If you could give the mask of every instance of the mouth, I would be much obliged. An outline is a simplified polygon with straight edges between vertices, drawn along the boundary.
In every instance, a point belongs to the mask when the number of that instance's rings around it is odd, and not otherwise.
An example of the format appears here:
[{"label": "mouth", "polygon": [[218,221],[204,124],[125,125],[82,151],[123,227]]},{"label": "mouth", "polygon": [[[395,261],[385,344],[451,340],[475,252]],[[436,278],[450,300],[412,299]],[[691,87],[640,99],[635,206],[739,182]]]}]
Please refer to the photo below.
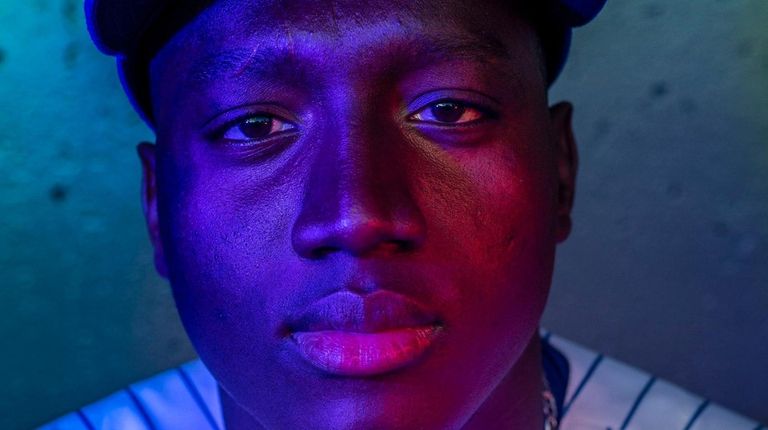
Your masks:
[{"label": "mouth", "polygon": [[289,324],[290,338],[297,348],[299,354],[307,363],[324,372],[344,376],[369,376],[389,372],[410,365],[427,352],[442,329],[442,324],[436,316],[408,297],[384,289],[363,296],[347,291],[335,293],[314,303]]},{"label": "mouth", "polygon": [[325,372],[343,376],[369,376],[389,372],[407,366],[425,353],[441,329],[437,324],[432,326],[409,327],[374,333],[363,333],[338,331],[297,332],[292,334],[292,338],[295,342],[301,355],[308,363]]}]

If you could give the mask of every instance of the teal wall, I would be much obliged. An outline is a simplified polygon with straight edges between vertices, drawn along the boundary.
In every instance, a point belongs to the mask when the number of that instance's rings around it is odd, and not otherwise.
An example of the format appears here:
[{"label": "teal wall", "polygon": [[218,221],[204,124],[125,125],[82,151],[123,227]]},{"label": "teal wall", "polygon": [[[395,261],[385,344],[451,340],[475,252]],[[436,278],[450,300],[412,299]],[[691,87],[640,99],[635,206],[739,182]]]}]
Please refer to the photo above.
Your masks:
[{"label": "teal wall", "polygon": [[554,88],[553,99],[570,98],[576,103],[576,133],[581,144],[581,171],[576,197],[575,230],[570,240],[562,247],[554,281],[556,290],[545,318],[548,325],[567,336],[646,369],[767,423],[768,417],[768,0],[609,0],[605,11],[593,24],[579,31],[564,79]]},{"label": "teal wall", "polygon": [[[577,32],[570,61],[551,98],[571,100],[576,104],[576,130],[581,146],[581,167],[573,236],[560,250],[551,305],[544,318],[548,328],[655,373],[746,414],[768,422],[768,252],[768,30],[768,2],[761,0],[612,0],[594,24]],[[0,326],[1,429],[29,428],[100,397],[128,383],[194,357],[175,314],[167,285],[154,274],[139,205],[139,166],[134,143],[152,137],[126,102],[115,75],[113,62],[94,50],[85,32],[79,0],[0,0]]]},{"label": "teal wall", "polygon": [[86,34],[80,0],[7,0],[0,2],[0,236],[0,380],[4,384],[0,398],[0,429],[27,429],[79,405],[90,402],[119,386],[194,356],[174,313],[168,288],[154,273],[139,204],[139,165],[134,148],[136,141],[152,137],[128,105],[119,86],[112,61],[96,52]]}]

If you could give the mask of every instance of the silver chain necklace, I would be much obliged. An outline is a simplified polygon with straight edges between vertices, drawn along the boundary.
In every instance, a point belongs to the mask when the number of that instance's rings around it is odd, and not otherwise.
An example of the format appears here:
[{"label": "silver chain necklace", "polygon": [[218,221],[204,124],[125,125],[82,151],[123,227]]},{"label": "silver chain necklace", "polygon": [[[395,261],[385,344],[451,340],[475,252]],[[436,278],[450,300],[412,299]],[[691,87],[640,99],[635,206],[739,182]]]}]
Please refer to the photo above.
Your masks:
[{"label": "silver chain necklace", "polygon": [[545,389],[542,393],[543,403],[544,430],[557,430],[559,426],[557,404],[555,398],[550,388],[546,375],[543,375],[543,381]]}]

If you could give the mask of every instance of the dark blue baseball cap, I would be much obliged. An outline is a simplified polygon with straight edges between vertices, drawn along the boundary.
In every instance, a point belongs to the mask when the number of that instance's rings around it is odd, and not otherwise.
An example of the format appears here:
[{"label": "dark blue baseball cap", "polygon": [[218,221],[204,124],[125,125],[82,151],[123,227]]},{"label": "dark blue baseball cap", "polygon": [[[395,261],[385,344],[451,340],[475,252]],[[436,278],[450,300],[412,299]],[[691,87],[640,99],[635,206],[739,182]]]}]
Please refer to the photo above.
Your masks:
[{"label": "dark blue baseball cap", "polygon": [[[84,6],[89,33],[96,46],[104,53],[116,57],[118,70],[122,85],[133,106],[145,122],[154,128],[149,97],[148,68],[149,61],[172,36],[216,0],[85,0]],[[591,21],[603,7],[607,0],[522,0],[534,2],[538,12],[536,25],[542,41],[549,84],[553,83],[561,72],[566,60],[570,45],[572,28],[581,26]]]}]

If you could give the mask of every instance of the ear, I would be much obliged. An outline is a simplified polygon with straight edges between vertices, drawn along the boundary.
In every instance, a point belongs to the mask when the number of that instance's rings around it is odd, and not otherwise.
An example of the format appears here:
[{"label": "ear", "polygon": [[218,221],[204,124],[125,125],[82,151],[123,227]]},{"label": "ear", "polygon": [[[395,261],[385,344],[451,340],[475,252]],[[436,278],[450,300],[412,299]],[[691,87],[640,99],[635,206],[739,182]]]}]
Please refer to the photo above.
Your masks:
[{"label": "ear", "polygon": [[144,216],[151,242],[154,249],[154,261],[157,272],[163,277],[168,278],[168,271],[160,234],[159,221],[157,205],[156,145],[148,142],[142,142],[136,146],[138,154],[141,161],[142,169],[141,197]]},{"label": "ear", "polygon": [[552,127],[552,136],[555,147],[558,178],[557,205],[557,218],[556,237],[558,242],[562,242],[569,236],[572,224],[571,213],[574,202],[576,176],[578,165],[578,158],[577,149],[572,127],[573,106],[567,102],[562,102],[550,107],[550,115]]}]

